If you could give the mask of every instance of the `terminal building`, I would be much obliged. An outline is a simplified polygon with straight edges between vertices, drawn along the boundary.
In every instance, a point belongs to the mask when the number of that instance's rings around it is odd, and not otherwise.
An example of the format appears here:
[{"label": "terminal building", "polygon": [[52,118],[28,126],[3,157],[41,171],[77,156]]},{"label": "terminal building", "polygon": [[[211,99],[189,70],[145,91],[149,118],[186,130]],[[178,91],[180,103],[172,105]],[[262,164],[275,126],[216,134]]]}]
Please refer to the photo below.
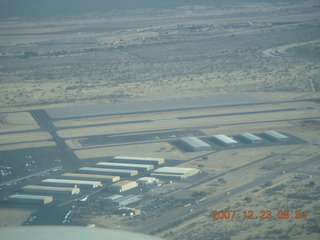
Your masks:
[{"label": "terminal building", "polygon": [[120,181],[115,183],[111,185],[110,184],[110,189],[113,191],[119,192],[123,192],[137,187],[138,185],[139,184],[135,181],[134,181],[122,180],[124,181]]},{"label": "terminal building", "polygon": [[121,163],[111,162],[100,162],[96,164],[96,167],[110,168],[119,169],[127,169],[131,170],[146,171],[150,171],[154,169],[154,167],[153,165],[137,164]]},{"label": "terminal building", "polygon": [[126,196],[119,196],[115,198],[112,199],[112,202],[119,206],[125,206],[138,201],[140,200],[138,196],[139,195],[128,195]]},{"label": "terminal building", "polygon": [[92,174],[97,174],[112,175],[124,177],[129,177],[134,176],[138,174],[138,171],[136,170],[117,169],[115,169],[105,168],[91,167],[83,167],[77,170],[81,173]]},{"label": "terminal building", "polygon": [[51,196],[30,195],[20,194],[14,194],[16,195],[12,195],[7,199],[11,202],[15,203],[30,204],[47,204],[52,202],[53,201],[53,197]]},{"label": "terminal building", "polygon": [[112,183],[120,180],[120,176],[101,175],[95,174],[90,174],[72,173],[65,173],[60,176],[60,177],[68,179],[83,180],[95,181],[99,181],[103,182]]},{"label": "terminal building", "polygon": [[79,194],[80,192],[80,188],[59,187],[47,186],[31,185],[27,185],[27,186],[22,187],[22,189],[24,192],[40,194],[49,194],[70,195]]},{"label": "terminal building", "polygon": [[264,133],[263,131],[263,136],[273,141],[278,141],[278,142],[287,140],[288,138],[288,137],[275,131],[265,131]]},{"label": "terminal building", "polygon": [[185,179],[198,173],[199,173],[199,170],[195,168],[187,168],[169,167],[163,167],[158,169],[157,169],[150,175],[153,177],[160,178],[158,179],[163,179],[180,180]]},{"label": "terminal building", "polygon": [[220,135],[215,135],[213,136],[214,140],[223,145],[228,146],[234,146],[238,144],[238,142],[233,139],[232,138],[222,134],[218,134]]},{"label": "terminal building", "polygon": [[239,138],[247,142],[252,143],[259,143],[263,141],[263,139],[253,134],[249,133],[242,133],[238,135]]},{"label": "terminal building", "polygon": [[200,139],[196,137],[183,137],[185,138],[181,138],[182,143],[187,146],[194,151],[199,151],[210,150],[212,149],[211,145],[208,144]]},{"label": "terminal building", "polygon": [[123,163],[140,164],[151,164],[155,166],[163,164],[165,162],[164,158],[153,158],[135,157],[117,156],[115,157],[113,157],[112,162]]},{"label": "terminal building", "polygon": [[101,182],[99,181],[93,181],[77,180],[59,179],[46,179],[41,181],[41,183],[44,185],[53,186],[72,187],[76,186],[82,188],[82,187],[87,188],[96,188],[102,186]]}]

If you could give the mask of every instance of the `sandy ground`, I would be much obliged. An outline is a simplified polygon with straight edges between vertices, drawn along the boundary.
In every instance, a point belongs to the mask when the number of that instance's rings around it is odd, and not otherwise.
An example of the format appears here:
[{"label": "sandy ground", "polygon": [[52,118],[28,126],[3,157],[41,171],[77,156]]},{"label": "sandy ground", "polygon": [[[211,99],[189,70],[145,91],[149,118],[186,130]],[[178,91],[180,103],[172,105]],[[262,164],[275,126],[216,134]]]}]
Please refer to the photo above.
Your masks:
[{"label": "sandy ground", "polygon": [[24,142],[32,142],[44,140],[49,140],[52,138],[50,134],[47,132],[29,132],[31,133],[26,133],[8,134],[3,134],[1,135],[0,144],[6,144]]},{"label": "sandy ground", "polygon": [[[257,236],[252,239],[263,239],[262,234],[270,235],[275,233],[274,238],[279,238],[279,233],[271,231],[275,229],[280,229],[283,233],[292,236],[288,239],[317,239],[318,233],[309,233],[305,229],[306,224],[317,225],[319,210],[319,203],[315,201],[302,200],[285,197],[291,193],[295,193],[299,192],[306,195],[318,190],[311,189],[306,185],[311,180],[297,180],[293,178],[294,173],[284,175],[274,180],[270,189],[279,185],[285,185],[284,190],[276,192],[274,195],[266,195],[264,191],[269,188],[254,187],[258,192],[247,192],[230,199],[226,202],[215,206],[210,211],[224,209],[235,210],[240,217],[233,220],[229,219],[212,220],[206,215],[201,215],[178,226],[157,235],[164,236],[168,239],[199,239],[207,234],[205,232],[214,232],[219,235],[222,231],[226,234],[230,231],[237,231],[237,234],[230,239],[239,239],[243,240],[248,239],[248,236]],[[220,183],[216,180],[207,183],[194,190],[204,190],[214,195],[224,193],[236,186],[244,184],[259,176],[267,171],[262,169],[252,169],[248,168],[236,174],[224,176],[226,183]],[[293,217],[296,210],[307,211],[307,221],[304,219],[277,219],[277,211],[291,210]],[[250,220],[243,219],[242,212],[251,210],[259,215],[260,211],[272,211],[273,220],[259,219]],[[317,149],[312,147],[309,149],[300,149],[291,153],[288,157],[289,161],[298,162],[302,157],[296,159],[296,155],[310,153],[316,153]],[[236,154],[237,161],[242,161],[251,155],[242,151]],[[320,184],[320,178],[318,174],[312,178],[316,185]],[[320,172],[320,167],[315,168],[305,170],[310,171]],[[284,149],[275,148],[276,153],[286,152]],[[253,200],[249,203],[244,200],[247,196]],[[221,166],[221,162],[216,162],[217,166]],[[193,234],[196,232],[199,234],[197,237]],[[229,154],[226,150],[223,155]],[[235,154],[229,151],[230,156]],[[260,152],[263,156],[266,152]],[[225,159],[231,159],[227,155]],[[211,163],[205,163],[206,166]],[[294,156],[295,160],[291,159]]]},{"label": "sandy ground", "polygon": [[9,144],[0,146],[0,150],[3,151],[9,150],[22,149],[32,148],[39,147],[56,146],[56,143],[52,141],[43,141],[39,142],[35,142],[25,143]]},{"label": "sandy ground", "polygon": [[34,210],[20,209],[13,209],[1,208],[0,211],[0,227],[8,227],[19,226],[23,224],[24,222],[29,216],[33,211]]},{"label": "sandy ground", "polygon": [[15,131],[30,130],[37,129],[40,127],[39,126],[33,118],[30,113],[26,112],[21,112],[19,113],[10,113],[0,114],[0,132],[8,132]]}]

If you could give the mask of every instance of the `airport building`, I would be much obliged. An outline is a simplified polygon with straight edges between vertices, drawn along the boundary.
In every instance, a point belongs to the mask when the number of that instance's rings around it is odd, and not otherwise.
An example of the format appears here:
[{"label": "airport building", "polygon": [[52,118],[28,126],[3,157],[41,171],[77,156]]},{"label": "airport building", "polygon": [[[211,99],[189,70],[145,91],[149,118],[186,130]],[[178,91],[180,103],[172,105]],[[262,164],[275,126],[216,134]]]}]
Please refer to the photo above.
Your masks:
[{"label": "airport building", "polygon": [[252,143],[259,143],[263,141],[263,139],[253,134],[249,133],[242,133],[238,135],[239,138],[247,142]]},{"label": "airport building", "polygon": [[199,173],[199,170],[195,168],[187,168],[169,167],[161,167],[163,168],[156,169],[151,175],[151,176],[156,177],[160,179],[162,178],[169,179],[177,179],[179,180],[187,178],[196,174]]},{"label": "airport building", "polygon": [[80,188],[59,187],[48,186],[30,185],[29,185],[22,187],[22,189],[25,192],[31,193],[46,194],[57,194],[70,195],[79,194],[80,192]]},{"label": "airport building", "polygon": [[53,201],[53,197],[51,196],[30,195],[20,194],[14,194],[16,195],[12,195],[7,199],[11,202],[15,203],[30,204],[47,204],[52,202]]},{"label": "airport building", "polygon": [[163,164],[165,162],[164,158],[153,158],[135,157],[117,156],[110,161],[114,162],[123,163],[142,164],[151,164],[155,166]]},{"label": "airport building", "polygon": [[118,205],[119,206],[125,206],[135,202],[139,201],[139,199],[138,195],[129,195],[125,196],[120,196],[116,198],[112,199],[112,202]]},{"label": "airport building", "polygon": [[134,188],[138,186],[138,183],[136,181],[132,181],[124,180],[125,181],[120,181],[111,185],[110,188],[112,190],[118,192],[123,192]]},{"label": "airport building", "polygon": [[119,163],[111,162],[100,162],[96,164],[96,167],[110,168],[119,169],[125,169],[143,171],[150,171],[154,169],[154,167],[153,165],[137,164]]},{"label": "airport building", "polygon": [[82,188],[82,187],[87,188],[96,188],[102,186],[101,182],[99,181],[93,181],[77,180],[59,179],[46,179],[41,181],[41,183],[44,185],[53,186],[72,187],[76,186]]},{"label": "airport building", "polygon": [[227,146],[235,146],[238,142],[231,138],[225,135],[221,134],[217,135],[213,135],[215,136],[213,137],[215,141],[219,142],[219,143],[224,145]]},{"label": "airport building", "polygon": [[138,171],[136,170],[117,169],[115,169],[105,168],[89,167],[84,167],[77,170],[81,173],[92,174],[98,174],[111,175],[125,177],[129,177],[134,176],[138,174]]},{"label": "airport building", "polygon": [[153,173],[150,175],[160,179],[176,180],[182,180],[187,178],[183,175],[171,174],[163,174],[157,173]]},{"label": "airport building", "polygon": [[275,141],[284,141],[288,139],[288,137],[275,131],[265,131],[264,133],[263,131],[263,136],[264,136],[269,139]]},{"label": "airport building", "polygon": [[154,177],[142,177],[138,179],[137,182],[139,184],[141,184],[146,185],[156,183],[160,181],[156,178]]},{"label": "airport building", "polygon": [[194,151],[212,150],[210,149],[212,149],[211,145],[208,144],[200,139],[196,137],[183,137],[185,138],[181,138],[182,143],[190,148]]},{"label": "airport building", "polygon": [[112,183],[120,180],[120,177],[118,176],[102,175],[94,174],[90,174],[72,173],[65,173],[61,175],[62,178],[79,180],[83,180],[98,181]]}]

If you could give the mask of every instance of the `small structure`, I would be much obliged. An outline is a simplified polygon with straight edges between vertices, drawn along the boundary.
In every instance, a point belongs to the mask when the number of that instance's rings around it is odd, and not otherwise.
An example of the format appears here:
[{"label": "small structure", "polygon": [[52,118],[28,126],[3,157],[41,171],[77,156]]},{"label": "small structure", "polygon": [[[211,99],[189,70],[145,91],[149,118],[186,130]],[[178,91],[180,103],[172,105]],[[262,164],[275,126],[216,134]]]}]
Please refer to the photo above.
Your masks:
[{"label": "small structure", "polygon": [[308,174],[295,174],[294,178],[299,179],[308,179],[312,178],[312,175]]},{"label": "small structure", "polygon": [[138,183],[136,181],[132,181],[124,180],[125,181],[120,181],[111,185],[110,188],[112,190],[118,192],[123,192],[134,188],[138,186]]},{"label": "small structure", "polygon": [[159,182],[159,180],[157,178],[153,177],[142,177],[138,179],[137,182],[138,184],[147,185],[153,184]]},{"label": "small structure", "polygon": [[150,171],[154,169],[154,167],[153,165],[139,164],[132,164],[124,163],[106,162],[100,162],[96,164],[96,167],[110,168],[117,169],[127,169],[131,170],[146,171]]},{"label": "small structure", "polygon": [[238,144],[238,142],[233,139],[232,138],[222,134],[218,134],[220,135],[214,135],[214,140],[223,145],[228,146],[234,146]]},{"label": "small structure", "polygon": [[150,175],[161,179],[179,179],[179,180],[187,178],[196,174],[199,173],[199,170],[195,168],[187,168],[169,167],[164,167],[157,169]]},{"label": "small structure", "polygon": [[263,136],[273,141],[283,141],[288,140],[288,137],[282,134],[275,131],[265,131],[264,133],[263,131]]},{"label": "small structure", "polygon": [[113,156],[112,162],[124,163],[141,164],[151,164],[155,166],[163,164],[165,162],[164,158],[154,158],[136,157],[118,156],[114,157]]},{"label": "small structure", "polygon": [[51,196],[30,195],[20,194],[14,194],[16,195],[11,195],[8,199],[10,202],[28,204],[47,204],[52,202],[53,201],[53,197]]},{"label": "small structure", "polygon": [[121,196],[117,198],[112,199],[112,202],[119,206],[125,206],[131,204],[131,203],[139,201],[139,199],[138,195],[129,195],[125,196]]},{"label": "small structure", "polygon": [[181,138],[182,143],[190,148],[194,151],[212,150],[210,149],[212,149],[211,145],[208,144],[200,139],[196,137],[185,137]]},{"label": "small structure", "polygon": [[22,187],[22,189],[25,192],[31,193],[46,194],[57,194],[70,195],[79,194],[80,192],[80,188],[58,187],[46,186],[33,185],[29,185]]},{"label": "small structure", "polygon": [[63,178],[81,180],[88,180],[106,182],[110,182],[112,183],[120,180],[120,176],[101,175],[95,174],[90,174],[72,173],[65,173],[60,176]]},{"label": "small structure", "polygon": [[91,167],[84,167],[77,170],[81,173],[96,174],[100,174],[111,175],[129,177],[134,176],[138,174],[138,171],[136,170],[117,169],[104,168],[100,168],[96,167],[97,168]]},{"label": "small structure", "polygon": [[252,143],[259,143],[263,141],[263,139],[253,134],[249,133],[242,133],[238,135],[240,139],[241,139],[247,142]]},{"label": "small structure", "polygon": [[77,180],[59,179],[46,179],[41,181],[41,182],[43,185],[52,186],[73,187],[75,186],[75,185],[79,187],[92,188],[96,188],[102,186],[101,182],[99,181],[91,181]]}]

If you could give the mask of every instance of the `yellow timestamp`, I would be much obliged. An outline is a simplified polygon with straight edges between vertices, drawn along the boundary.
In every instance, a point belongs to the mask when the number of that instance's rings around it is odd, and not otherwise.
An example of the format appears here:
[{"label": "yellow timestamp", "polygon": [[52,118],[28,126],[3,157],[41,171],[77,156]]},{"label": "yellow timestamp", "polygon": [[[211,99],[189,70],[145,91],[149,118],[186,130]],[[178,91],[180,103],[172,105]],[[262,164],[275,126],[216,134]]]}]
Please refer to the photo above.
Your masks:
[{"label": "yellow timestamp", "polygon": [[298,210],[294,211],[284,210],[275,211],[267,210],[256,211],[250,210],[243,211],[227,210],[216,210],[212,211],[213,214],[212,219],[265,219],[270,219],[274,218],[279,219],[306,219],[307,217],[307,213],[306,211]]}]

